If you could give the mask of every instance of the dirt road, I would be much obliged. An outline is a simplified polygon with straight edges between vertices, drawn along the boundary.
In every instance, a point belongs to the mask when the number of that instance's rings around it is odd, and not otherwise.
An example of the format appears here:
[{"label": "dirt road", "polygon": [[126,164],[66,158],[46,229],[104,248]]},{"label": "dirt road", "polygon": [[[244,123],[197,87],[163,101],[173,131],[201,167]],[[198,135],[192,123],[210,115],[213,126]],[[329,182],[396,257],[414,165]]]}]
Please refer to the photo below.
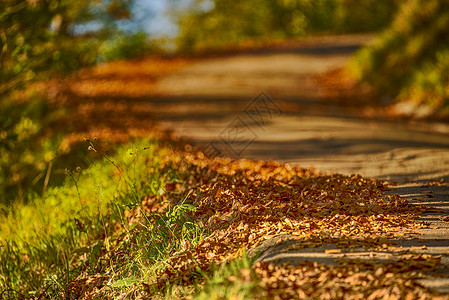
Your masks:
[{"label": "dirt road", "polygon": [[374,177],[401,183],[449,178],[449,126],[445,124],[399,121],[388,121],[380,119],[364,118],[362,113],[348,115],[344,108],[321,101],[323,94],[323,88],[314,80],[314,76],[332,69],[344,66],[349,60],[352,53],[362,44],[371,41],[369,36],[347,36],[313,39],[300,43],[287,43],[271,50],[250,51],[219,57],[210,57],[187,66],[182,69],[159,80],[155,87],[157,97],[149,101],[153,104],[153,112],[164,127],[202,147],[204,151],[244,158],[282,161],[306,167],[313,166],[320,170],[348,174],[358,173],[367,177]]},{"label": "dirt road", "polygon": [[[322,102],[323,90],[314,79],[316,75],[345,65],[358,46],[370,40],[365,37],[346,37],[311,41],[305,44],[291,45],[276,50],[245,53],[202,60],[160,80],[155,87],[161,99],[154,99],[158,104],[157,116],[164,127],[189,140],[210,154],[262,160],[275,160],[305,167],[312,166],[324,172],[335,172],[349,175],[354,173],[402,184],[390,191],[410,200],[441,208],[437,214],[428,213],[420,217],[430,224],[429,228],[417,230],[415,236],[394,241],[400,251],[441,255],[442,266],[439,272],[446,273],[449,267],[449,228],[446,221],[441,221],[448,219],[449,188],[446,183],[442,186],[432,186],[409,183],[436,180],[445,182],[449,181],[449,125],[429,122],[391,121],[380,118],[364,118],[363,113],[349,114],[345,108]],[[258,260],[296,263],[299,259],[328,263],[334,263],[342,257],[358,259],[397,260],[401,257],[394,251],[367,252],[363,250],[353,253],[327,254],[325,249],[336,245],[324,245],[320,248],[304,249],[300,251],[284,251],[294,240],[287,236],[281,236],[265,242],[258,249],[262,253]],[[445,293],[449,293],[449,281],[444,276],[421,281],[421,284]]]},{"label": "dirt road", "polygon": [[[437,254],[441,256],[442,267],[437,272],[449,273],[449,211],[447,207],[449,200],[449,126],[443,123],[390,120],[379,115],[368,118],[366,112],[353,105],[351,109],[323,100],[324,90],[315,79],[318,74],[346,65],[355,50],[371,38],[366,36],[348,36],[310,39],[305,41],[285,43],[267,50],[256,50],[185,61],[171,62],[172,70],[153,77],[154,61],[117,64],[90,73],[95,76],[70,84],[81,100],[76,103],[80,117],[74,116],[75,124],[90,135],[109,136],[115,139],[146,136],[153,128],[155,118],[159,125],[192,143],[208,154],[262,160],[275,160],[305,167],[314,167],[324,172],[335,172],[349,175],[354,173],[402,184],[393,188],[391,192],[416,202],[439,207],[439,212],[422,215],[422,220],[430,224],[429,228],[417,230],[415,236],[393,240],[399,251],[368,251],[362,248],[359,252],[328,254],[323,247],[337,247],[333,245],[286,252],[282,250],[292,242],[288,236],[279,237],[283,242],[273,239],[260,246],[262,261],[294,261],[305,259],[329,263],[345,256],[360,259],[399,260],[403,252]],[[449,280],[436,274],[431,280],[421,284],[449,293]],[[443,185],[429,185],[423,182],[442,180]],[[96,121],[80,123],[83,119]]]}]

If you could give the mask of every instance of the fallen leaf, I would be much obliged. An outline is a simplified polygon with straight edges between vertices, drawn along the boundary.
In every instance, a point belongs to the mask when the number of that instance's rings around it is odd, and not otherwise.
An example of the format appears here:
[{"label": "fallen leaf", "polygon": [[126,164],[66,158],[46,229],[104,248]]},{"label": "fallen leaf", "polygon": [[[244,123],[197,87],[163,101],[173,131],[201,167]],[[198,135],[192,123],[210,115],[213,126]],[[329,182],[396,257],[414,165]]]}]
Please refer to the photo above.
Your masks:
[{"label": "fallen leaf", "polygon": [[422,246],[414,246],[410,247],[413,249],[420,250],[425,250],[428,248],[424,245]]},{"label": "fallen leaf", "polygon": [[327,254],[336,254],[341,253],[341,249],[325,249],[324,253],[325,252]]}]

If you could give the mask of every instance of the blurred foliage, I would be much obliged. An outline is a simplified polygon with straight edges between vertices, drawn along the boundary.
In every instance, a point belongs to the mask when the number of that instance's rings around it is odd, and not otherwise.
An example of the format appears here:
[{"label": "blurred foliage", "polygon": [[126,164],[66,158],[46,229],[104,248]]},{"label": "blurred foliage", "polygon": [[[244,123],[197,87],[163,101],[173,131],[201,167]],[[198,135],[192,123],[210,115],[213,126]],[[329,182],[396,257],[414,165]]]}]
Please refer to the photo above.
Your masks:
[{"label": "blurred foliage", "polygon": [[33,101],[29,103],[0,102],[0,108],[1,112],[0,117],[0,172],[3,174],[0,177],[0,205],[8,205],[18,198],[24,198],[24,188],[32,186],[33,180],[38,180],[42,178],[48,165],[55,157],[57,148],[52,145],[51,139],[45,139],[41,137],[45,135],[44,130],[51,122],[53,118],[46,103],[35,94]]},{"label": "blurred foliage", "polygon": [[80,0],[76,1],[62,0],[1,0],[0,5],[0,112],[0,205],[8,205],[19,198],[25,200],[27,190],[43,192],[47,187],[46,176],[51,174],[54,161],[63,154],[59,146],[64,128],[64,114],[63,110],[55,111],[48,106],[43,91],[34,91],[28,86],[31,82],[70,72],[86,66],[93,65],[101,59],[113,59],[140,55],[148,49],[146,38],[141,32],[127,36],[119,30],[118,22],[122,22],[131,17],[131,7],[134,0]]},{"label": "blurred foliage", "polygon": [[0,5],[0,35],[1,45],[0,96],[21,86],[35,77],[41,78],[57,72],[66,72],[96,63],[100,43],[114,34],[117,30],[116,20],[130,17],[130,10],[131,0],[90,1],[86,0],[73,1],[61,0],[4,0]]},{"label": "blurred foliage", "polygon": [[415,110],[414,114],[423,116],[435,113],[449,116],[449,2],[444,0],[409,0],[402,4],[398,14],[389,28],[371,45],[361,50],[357,55],[350,67],[352,72],[360,82],[368,83],[375,95],[389,98],[405,103],[409,103]]},{"label": "blurred foliage", "polygon": [[178,46],[181,51],[194,52],[219,49],[223,47],[237,45],[250,39],[256,40],[263,39],[278,39],[328,33],[334,34],[367,32],[379,30],[388,25],[397,9],[398,1],[388,0],[367,0],[363,1],[349,0],[249,0],[245,1],[205,0],[197,0],[187,9],[176,13],[179,30],[177,41]]},{"label": "blurred foliage", "polygon": [[148,42],[148,34],[141,30],[140,30],[132,34],[128,34],[124,32],[119,32],[115,34],[114,38],[105,41],[100,48],[99,61],[110,61],[119,58],[142,58],[145,54],[152,53],[156,51],[155,47]]},{"label": "blurred foliage", "polygon": [[89,1],[64,1],[60,0],[48,1],[31,1],[7,0],[2,2],[0,17],[0,32],[2,45],[0,83],[0,96],[22,85],[41,73],[46,73],[50,70],[68,70],[94,62],[96,53],[90,56],[89,43],[73,43],[74,36],[70,36],[71,25],[83,12],[88,5]]}]

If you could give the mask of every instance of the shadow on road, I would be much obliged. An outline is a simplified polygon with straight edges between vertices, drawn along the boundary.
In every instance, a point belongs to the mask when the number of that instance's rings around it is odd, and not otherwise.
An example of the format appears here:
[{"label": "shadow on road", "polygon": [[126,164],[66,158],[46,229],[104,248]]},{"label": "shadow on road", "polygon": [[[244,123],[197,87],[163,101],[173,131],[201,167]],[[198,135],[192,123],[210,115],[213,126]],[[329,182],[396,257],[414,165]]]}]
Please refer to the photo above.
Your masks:
[{"label": "shadow on road", "polygon": [[[71,114],[64,125],[73,131],[73,140],[88,136],[110,139],[121,142],[133,137],[142,137],[148,135],[156,125],[202,148],[212,143],[224,154],[237,158],[272,160],[292,163],[304,167],[313,166],[320,170],[346,174],[359,173],[364,176],[403,182],[419,180],[430,180],[449,177],[449,126],[441,123],[410,122],[402,120],[389,121],[383,118],[367,118],[364,109],[356,105],[344,105],[323,101],[325,94],[321,85],[313,78],[332,69],[344,67],[350,59],[353,52],[372,38],[365,36],[338,36],[314,38],[297,42],[287,42],[264,49],[249,50],[200,58],[163,60],[147,59],[128,62],[120,62],[81,72],[79,76],[66,84],[66,105]],[[263,91],[281,112],[273,116],[269,106],[259,105],[257,101]],[[247,106],[252,103],[255,109],[250,116]]]}]

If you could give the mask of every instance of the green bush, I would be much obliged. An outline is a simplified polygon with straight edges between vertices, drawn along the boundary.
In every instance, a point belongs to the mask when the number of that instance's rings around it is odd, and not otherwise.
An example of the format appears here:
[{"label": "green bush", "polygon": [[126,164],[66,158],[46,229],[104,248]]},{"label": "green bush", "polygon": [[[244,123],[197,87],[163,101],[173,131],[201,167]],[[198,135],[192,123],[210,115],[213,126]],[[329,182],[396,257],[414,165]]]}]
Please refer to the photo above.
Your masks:
[{"label": "green bush", "polygon": [[[35,99],[30,104],[19,104],[12,102],[8,102],[0,103],[0,110],[3,112],[0,115],[0,124],[2,124],[0,130],[0,171],[2,175],[0,178],[0,207],[9,205],[18,198],[24,200],[26,187],[30,188],[42,177],[49,165],[56,156],[57,148],[52,146],[49,140],[42,139],[40,136],[44,135],[44,129],[51,121],[52,117],[46,104],[42,99]],[[40,191],[42,191],[42,185],[40,185]]]},{"label": "green bush", "polygon": [[402,4],[399,12],[391,26],[371,45],[361,50],[356,56],[350,66],[351,71],[358,80],[368,84],[376,97],[388,97],[397,101],[411,103],[417,110],[425,108],[428,114],[432,113],[445,114],[449,113],[449,44],[447,40],[449,33],[449,2],[442,0],[431,0],[427,1],[415,0],[409,0]]},{"label": "green bush", "polygon": [[49,0],[26,1],[14,0],[5,0],[0,7],[0,34],[2,44],[0,82],[0,96],[23,85],[37,76],[38,78],[50,71],[69,71],[94,62],[96,53],[93,39],[73,36],[72,28],[78,20],[85,19],[90,7],[88,0],[77,1]]},{"label": "green bush", "polygon": [[148,34],[142,31],[139,31],[133,34],[128,34],[121,32],[116,33],[113,38],[103,42],[100,48],[99,59],[101,61],[109,61],[117,59],[136,58],[143,57],[144,55],[154,51],[148,39]]}]

